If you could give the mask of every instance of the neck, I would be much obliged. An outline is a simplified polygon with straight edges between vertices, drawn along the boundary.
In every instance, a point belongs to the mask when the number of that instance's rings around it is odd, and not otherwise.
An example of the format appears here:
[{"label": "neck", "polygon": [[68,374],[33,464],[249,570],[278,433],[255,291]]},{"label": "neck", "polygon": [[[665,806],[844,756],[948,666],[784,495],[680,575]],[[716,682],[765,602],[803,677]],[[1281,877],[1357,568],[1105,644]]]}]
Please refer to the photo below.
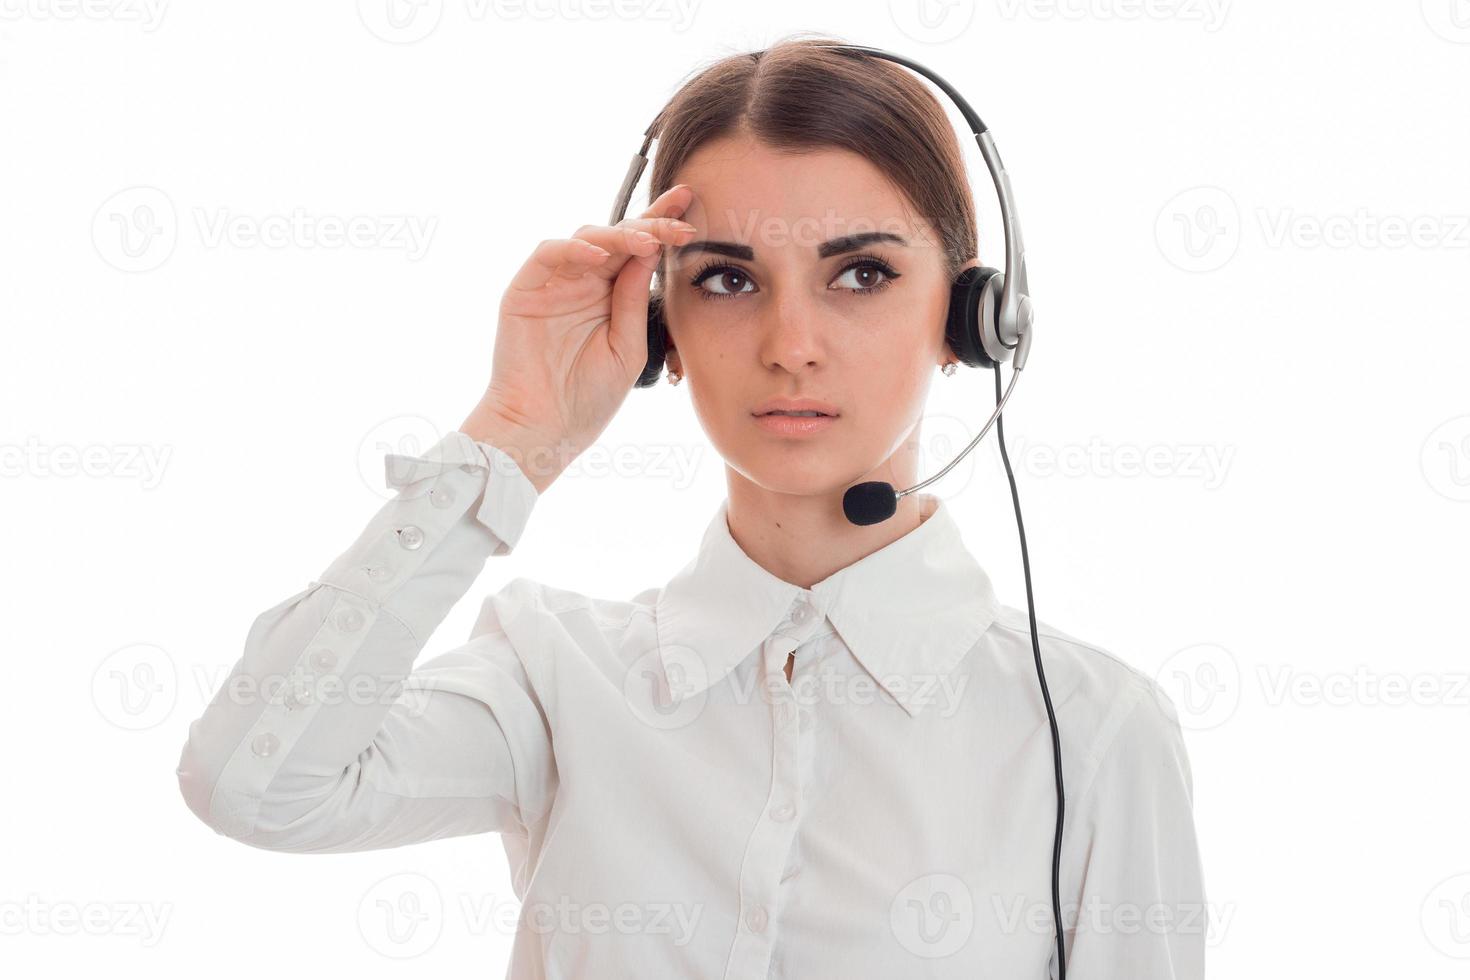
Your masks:
[{"label": "neck", "polygon": [[900,490],[917,482],[912,438],[883,465],[871,473],[831,491],[819,493],[790,493],[773,491],[751,481],[727,465],[727,521],[732,538],[753,561],[782,580],[808,589],[837,571],[913,531],[931,514],[936,501],[922,491],[902,497],[892,518],[864,527],[847,521],[841,502],[848,485],[867,480],[884,480]]}]

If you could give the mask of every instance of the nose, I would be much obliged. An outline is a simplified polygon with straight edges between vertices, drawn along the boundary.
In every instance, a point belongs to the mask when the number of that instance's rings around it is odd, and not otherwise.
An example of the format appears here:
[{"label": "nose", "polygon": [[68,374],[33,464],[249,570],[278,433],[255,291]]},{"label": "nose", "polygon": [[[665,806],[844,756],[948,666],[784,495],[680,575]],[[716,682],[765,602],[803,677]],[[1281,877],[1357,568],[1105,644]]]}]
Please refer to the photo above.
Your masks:
[{"label": "nose", "polygon": [[798,373],[821,362],[824,357],[821,313],[817,305],[800,289],[787,289],[773,299],[762,312],[762,337],[760,354],[763,364],[768,367],[781,368],[790,373]]}]

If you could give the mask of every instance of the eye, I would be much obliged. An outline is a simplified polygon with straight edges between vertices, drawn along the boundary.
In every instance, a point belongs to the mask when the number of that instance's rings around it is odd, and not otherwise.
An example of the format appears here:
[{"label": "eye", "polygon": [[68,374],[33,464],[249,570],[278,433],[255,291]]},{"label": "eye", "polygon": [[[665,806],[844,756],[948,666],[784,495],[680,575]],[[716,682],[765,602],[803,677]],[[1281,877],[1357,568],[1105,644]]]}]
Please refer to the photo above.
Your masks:
[{"label": "eye", "polygon": [[[736,295],[758,291],[753,282],[745,272],[737,267],[715,261],[701,267],[691,278],[690,282],[704,299],[728,298]],[[706,282],[711,282],[719,288],[705,288]]]},{"label": "eye", "polygon": [[830,288],[835,289],[845,289],[857,295],[870,295],[888,287],[900,276],[888,263],[873,255],[862,255],[850,262],[839,274],[838,278]]}]

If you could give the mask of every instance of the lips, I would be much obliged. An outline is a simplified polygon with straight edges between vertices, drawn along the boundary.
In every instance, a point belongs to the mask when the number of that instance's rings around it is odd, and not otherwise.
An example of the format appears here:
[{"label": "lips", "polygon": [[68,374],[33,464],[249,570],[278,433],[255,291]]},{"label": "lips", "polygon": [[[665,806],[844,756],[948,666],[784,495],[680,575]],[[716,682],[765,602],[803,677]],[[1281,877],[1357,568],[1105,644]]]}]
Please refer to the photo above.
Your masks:
[{"label": "lips", "polygon": [[783,399],[771,399],[757,407],[752,414],[758,416],[781,414],[791,417],[811,417],[793,413],[816,413],[820,416],[835,417],[839,415],[838,409],[831,404],[812,399]]},{"label": "lips", "polygon": [[787,437],[809,437],[828,431],[838,421],[838,417],[829,415],[786,415],[775,413],[767,413],[753,416],[755,425],[770,433]]}]

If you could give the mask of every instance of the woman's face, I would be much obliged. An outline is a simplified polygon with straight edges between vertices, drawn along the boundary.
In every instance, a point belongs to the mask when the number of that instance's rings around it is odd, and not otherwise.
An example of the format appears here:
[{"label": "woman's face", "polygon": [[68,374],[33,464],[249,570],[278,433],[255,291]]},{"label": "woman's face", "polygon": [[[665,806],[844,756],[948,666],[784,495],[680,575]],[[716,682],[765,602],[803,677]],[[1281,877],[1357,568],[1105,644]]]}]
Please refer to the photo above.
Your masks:
[{"label": "woman's face", "polygon": [[[871,163],[851,151],[827,148],[797,153],[775,150],[749,137],[733,137],[706,144],[691,156],[674,181],[690,185],[694,198],[682,217],[698,229],[690,245],[667,248],[662,286],[672,349],[669,367],[683,373],[699,422],[728,465],[751,482],[773,492],[805,495],[838,493],[864,479],[906,480],[911,472],[913,440],[935,368],[954,358],[943,337],[949,290],[939,233]],[[837,416],[806,435],[775,431],[757,420],[762,404],[775,398],[812,399],[831,405]],[[909,439],[909,452],[895,455]]]}]

